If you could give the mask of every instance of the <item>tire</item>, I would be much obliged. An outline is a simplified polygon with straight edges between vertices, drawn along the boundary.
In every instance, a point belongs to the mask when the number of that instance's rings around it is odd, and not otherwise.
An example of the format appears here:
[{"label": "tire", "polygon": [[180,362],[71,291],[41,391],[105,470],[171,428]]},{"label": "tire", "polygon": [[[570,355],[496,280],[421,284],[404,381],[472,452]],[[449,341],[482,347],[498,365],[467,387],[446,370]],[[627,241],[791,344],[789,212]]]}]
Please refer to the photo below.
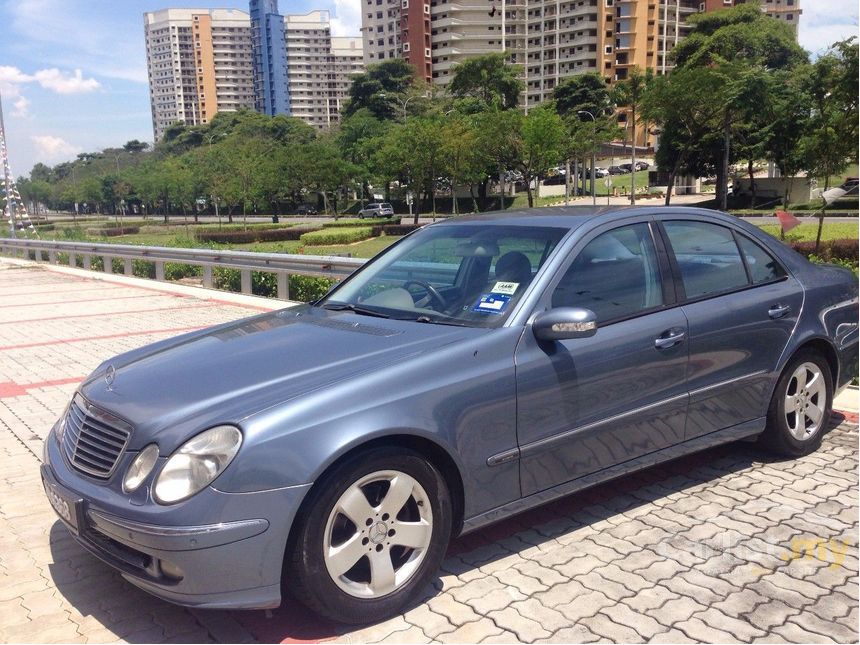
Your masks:
[{"label": "tire", "polygon": [[[415,452],[394,448],[381,448],[357,454],[337,466],[315,485],[304,508],[309,510],[300,521],[289,558],[290,566],[285,569],[285,588],[297,599],[319,615],[342,623],[357,624],[374,622],[396,615],[422,592],[436,573],[448,546],[452,522],[452,509],[448,487],[437,469]],[[402,540],[412,545],[397,544]]]},{"label": "tire", "polygon": [[790,457],[798,457],[812,453],[819,448],[832,410],[833,386],[830,368],[825,358],[818,353],[810,350],[801,350],[789,361],[778,381],[768,411],[766,428],[760,439],[761,444],[776,453]]}]

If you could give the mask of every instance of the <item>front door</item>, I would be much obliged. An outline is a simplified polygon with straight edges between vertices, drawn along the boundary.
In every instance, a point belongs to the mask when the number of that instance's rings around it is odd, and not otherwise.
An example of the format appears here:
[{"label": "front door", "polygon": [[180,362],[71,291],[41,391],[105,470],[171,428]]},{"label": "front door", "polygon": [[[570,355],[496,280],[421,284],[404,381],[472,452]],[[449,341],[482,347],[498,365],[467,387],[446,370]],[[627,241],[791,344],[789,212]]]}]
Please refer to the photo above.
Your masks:
[{"label": "front door", "polygon": [[550,285],[539,308],[580,307],[595,311],[599,328],[592,338],[550,342],[538,341],[527,328],[516,352],[518,442],[520,446],[522,494],[528,495],[682,441],[686,414],[687,321],[681,309],[675,305],[662,246],[649,223],[644,221],[597,232],[573,249],[572,260],[560,279]]}]

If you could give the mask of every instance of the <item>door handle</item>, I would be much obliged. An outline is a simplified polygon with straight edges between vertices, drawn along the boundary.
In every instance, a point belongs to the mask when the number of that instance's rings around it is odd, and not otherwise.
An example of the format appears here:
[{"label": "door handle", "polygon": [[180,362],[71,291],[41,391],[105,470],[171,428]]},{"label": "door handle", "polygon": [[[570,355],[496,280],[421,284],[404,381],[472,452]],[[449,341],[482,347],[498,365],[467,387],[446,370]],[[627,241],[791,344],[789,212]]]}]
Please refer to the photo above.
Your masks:
[{"label": "door handle", "polygon": [[670,329],[665,332],[655,339],[655,347],[658,349],[666,349],[674,346],[680,343],[685,336],[685,331],[678,329]]},{"label": "door handle", "polygon": [[778,319],[783,317],[791,311],[791,307],[789,305],[779,304],[774,304],[768,309],[768,314],[771,319]]}]

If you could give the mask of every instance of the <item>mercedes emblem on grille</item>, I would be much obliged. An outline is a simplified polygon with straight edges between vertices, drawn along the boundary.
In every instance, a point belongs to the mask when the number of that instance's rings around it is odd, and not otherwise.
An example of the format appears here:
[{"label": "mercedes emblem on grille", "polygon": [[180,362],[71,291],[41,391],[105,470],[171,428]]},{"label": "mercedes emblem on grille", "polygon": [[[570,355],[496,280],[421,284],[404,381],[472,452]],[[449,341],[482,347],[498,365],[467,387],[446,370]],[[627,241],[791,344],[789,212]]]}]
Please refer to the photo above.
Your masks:
[{"label": "mercedes emblem on grille", "polygon": [[115,367],[111,363],[108,367],[105,373],[104,379],[108,390],[112,390],[112,386],[114,382],[116,375],[116,371]]}]

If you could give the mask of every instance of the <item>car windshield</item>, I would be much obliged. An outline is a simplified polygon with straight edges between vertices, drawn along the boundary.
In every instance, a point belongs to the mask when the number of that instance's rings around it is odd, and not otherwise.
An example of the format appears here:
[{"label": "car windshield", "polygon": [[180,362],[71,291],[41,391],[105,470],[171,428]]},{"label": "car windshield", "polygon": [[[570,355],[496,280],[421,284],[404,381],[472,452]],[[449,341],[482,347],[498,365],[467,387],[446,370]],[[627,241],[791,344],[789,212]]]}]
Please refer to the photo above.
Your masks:
[{"label": "car windshield", "polygon": [[500,326],[510,314],[537,272],[566,233],[566,229],[518,226],[466,224],[444,225],[419,230],[373,260],[316,304],[329,309],[348,310],[356,313],[422,322],[480,327]]}]

